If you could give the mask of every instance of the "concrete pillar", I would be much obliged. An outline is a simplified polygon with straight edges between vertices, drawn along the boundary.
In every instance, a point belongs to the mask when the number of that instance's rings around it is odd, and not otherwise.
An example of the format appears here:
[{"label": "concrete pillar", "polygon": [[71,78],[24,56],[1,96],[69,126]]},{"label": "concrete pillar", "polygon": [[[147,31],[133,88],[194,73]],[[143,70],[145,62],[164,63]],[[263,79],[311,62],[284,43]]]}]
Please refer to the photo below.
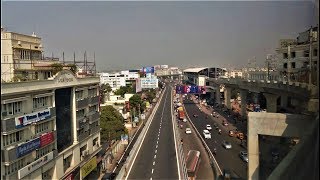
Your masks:
[{"label": "concrete pillar", "polygon": [[71,95],[72,99],[71,97],[72,114],[71,115],[73,127],[72,129],[73,137],[73,144],[77,144],[78,143],[77,136],[77,125],[76,110],[76,101],[75,90],[76,90],[74,86],[72,89]]},{"label": "concrete pillar", "polygon": [[248,171],[248,180],[258,180],[259,178],[259,145],[258,136],[259,135],[255,134],[250,135],[248,132],[248,140],[247,138],[248,146],[248,159],[249,159],[247,171]]},{"label": "concrete pillar", "polygon": [[288,95],[281,95],[281,107],[286,108],[287,108],[288,104]]},{"label": "concrete pillar", "polygon": [[231,97],[231,88],[229,87],[225,87],[224,90],[224,95],[225,101],[224,99],[226,107],[229,109],[231,109],[231,105],[230,101]]},{"label": "concrete pillar", "polygon": [[279,96],[279,95],[264,93],[263,94],[265,97],[266,98],[267,112],[271,112],[276,113],[277,109],[277,99]]},{"label": "concrete pillar", "polygon": [[218,86],[215,93],[215,102],[220,105],[221,104],[221,100],[220,97],[221,99],[220,89]]},{"label": "concrete pillar", "polygon": [[241,113],[242,117],[246,118],[247,115],[246,110],[247,100],[246,102],[248,91],[246,90],[240,90],[241,106]]}]

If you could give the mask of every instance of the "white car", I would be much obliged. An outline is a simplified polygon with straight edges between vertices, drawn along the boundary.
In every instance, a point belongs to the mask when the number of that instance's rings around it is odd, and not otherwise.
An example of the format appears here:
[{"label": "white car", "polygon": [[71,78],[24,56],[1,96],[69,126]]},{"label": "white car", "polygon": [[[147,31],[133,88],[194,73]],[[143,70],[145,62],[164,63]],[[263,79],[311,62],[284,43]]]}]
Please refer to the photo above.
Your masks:
[{"label": "white car", "polygon": [[207,124],[206,127],[207,130],[212,130],[212,129],[211,125]]},{"label": "white car", "polygon": [[231,149],[232,147],[231,143],[227,141],[223,141],[222,144],[222,146],[226,149]]},{"label": "white car", "polygon": [[183,122],[187,122],[187,119],[185,118],[184,117]]},{"label": "white car", "polygon": [[191,134],[191,128],[186,128],[185,133],[187,134]]},{"label": "white car", "polygon": [[207,130],[203,130],[203,134],[205,139],[211,139],[211,133]]}]

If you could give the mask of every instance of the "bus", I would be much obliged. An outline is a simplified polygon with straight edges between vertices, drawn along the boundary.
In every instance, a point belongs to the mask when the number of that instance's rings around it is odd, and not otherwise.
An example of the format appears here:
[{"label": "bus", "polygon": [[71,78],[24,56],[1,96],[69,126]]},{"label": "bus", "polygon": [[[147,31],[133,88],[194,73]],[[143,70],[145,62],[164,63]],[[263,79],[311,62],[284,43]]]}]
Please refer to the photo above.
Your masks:
[{"label": "bus", "polygon": [[179,111],[178,114],[180,120],[184,120],[185,117],[183,109],[182,111]]},{"label": "bus", "polygon": [[200,152],[196,150],[190,150],[187,155],[186,162],[187,173],[188,175],[188,180],[195,180],[197,175],[198,167],[199,169],[200,159]]}]

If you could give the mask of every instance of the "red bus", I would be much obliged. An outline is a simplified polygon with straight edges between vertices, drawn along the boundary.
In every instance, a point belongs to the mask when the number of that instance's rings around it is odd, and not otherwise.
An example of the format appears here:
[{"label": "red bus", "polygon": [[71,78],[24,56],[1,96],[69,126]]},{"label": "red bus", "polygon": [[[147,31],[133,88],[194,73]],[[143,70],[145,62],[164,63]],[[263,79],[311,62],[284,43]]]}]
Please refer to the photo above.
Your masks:
[{"label": "red bus", "polygon": [[186,165],[188,177],[189,180],[195,180],[197,175],[198,167],[199,169],[200,159],[200,152],[195,150],[190,150],[188,153],[186,160]]}]

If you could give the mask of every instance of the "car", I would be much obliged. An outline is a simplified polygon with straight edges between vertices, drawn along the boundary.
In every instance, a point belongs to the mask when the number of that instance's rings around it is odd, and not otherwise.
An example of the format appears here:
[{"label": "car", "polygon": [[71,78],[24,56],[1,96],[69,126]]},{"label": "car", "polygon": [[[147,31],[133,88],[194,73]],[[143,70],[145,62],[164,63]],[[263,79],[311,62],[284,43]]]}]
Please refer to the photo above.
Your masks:
[{"label": "car", "polygon": [[231,129],[229,132],[229,136],[232,137],[234,136],[234,133]]},{"label": "car", "polygon": [[226,149],[231,149],[232,147],[231,143],[227,141],[223,141],[222,144],[222,146]]},{"label": "car", "polygon": [[192,132],[191,133],[191,128],[186,128],[185,133],[187,134],[191,134]]},{"label": "car", "polygon": [[223,121],[222,125],[223,123],[223,126],[228,126],[228,123],[225,121]]},{"label": "car", "polygon": [[243,161],[248,163],[248,156],[246,151],[240,151],[239,155],[240,157]]},{"label": "car", "polygon": [[211,125],[207,124],[206,127],[207,130],[212,130],[212,129]]},{"label": "car", "polygon": [[116,179],[117,174],[115,173],[106,173],[102,178],[102,180],[111,180]]},{"label": "car", "polygon": [[240,143],[240,146],[246,149],[247,149],[247,142],[248,141],[244,140]]},{"label": "car", "polygon": [[184,117],[183,122],[187,122],[187,119],[185,118]]},{"label": "car", "polygon": [[198,117],[198,115],[196,114],[194,114],[193,117]]},{"label": "car", "polygon": [[211,139],[211,133],[207,130],[203,130],[203,134],[205,139]]}]

